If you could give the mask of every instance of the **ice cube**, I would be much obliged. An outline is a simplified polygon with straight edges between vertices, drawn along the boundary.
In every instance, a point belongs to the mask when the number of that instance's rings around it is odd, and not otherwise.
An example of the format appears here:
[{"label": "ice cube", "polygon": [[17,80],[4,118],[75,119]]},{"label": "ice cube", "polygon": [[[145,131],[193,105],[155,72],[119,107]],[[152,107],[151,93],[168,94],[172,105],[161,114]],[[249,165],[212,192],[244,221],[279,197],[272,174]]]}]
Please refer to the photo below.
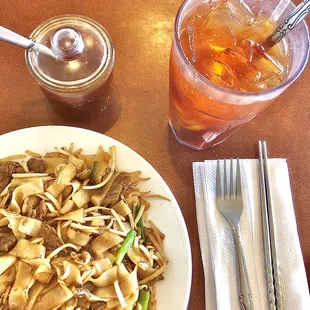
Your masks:
[{"label": "ice cube", "polygon": [[281,84],[283,82],[279,74],[275,73],[270,73],[261,76],[258,82],[260,83],[264,83],[267,87],[269,89]]},{"label": "ice cube", "polygon": [[273,30],[275,27],[275,23],[272,23],[261,14],[259,14],[251,25],[246,27],[244,30],[243,35],[243,39],[249,39],[261,44]]},{"label": "ice cube", "polygon": [[201,18],[206,17],[206,15],[210,13],[212,9],[212,0],[203,0],[195,9],[195,14],[196,16]]},{"label": "ice cube", "polygon": [[220,10],[214,9],[208,16],[208,17],[203,25],[206,28],[217,28],[225,26],[229,27],[233,34],[234,35],[236,36],[242,32],[244,28],[243,27],[239,22],[232,17],[224,10]]},{"label": "ice cube", "polygon": [[251,83],[251,82],[248,83],[243,86],[244,87],[243,90],[249,92],[257,92],[264,91],[268,89],[272,88],[282,83],[282,79],[280,77],[277,73],[268,73],[263,75],[258,79],[256,80]]},{"label": "ice cube", "polygon": [[256,51],[255,48],[255,42],[251,41],[253,40],[247,40],[247,39],[238,42],[236,47],[235,49],[238,53],[242,55],[246,58],[251,62]]},{"label": "ice cube", "polygon": [[185,54],[187,57],[191,62],[195,62],[196,60],[197,55],[196,54],[195,35],[194,30],[194,26],[190,25],[182,32],[182,33],[180,37],[181,45]]},{"label": "ice cube", "polygon": [[263,74],[261,75],[273,72],[279,74],[280,74],[286,70],[283,69],[285,69],[283,65],[274,57],[270,55],[261,48],[257,50],[257,55],[254,57],[256,58],[253,62],[258,70]]},{"label": "ice cube", "polygon": [[235,50],[246,58],[251,62],[255,62],[257,60],[261,58],[265,58],[268,56],[265,56],[265,51],[261,45],[252,40],[246,39],[244,40],[240,40],[237,42],[237,46]]},{"label": "ice cube", "polygon": [[284,44],[281,44],[284,42],[279,42],[281,43],[277,44],[267,51],[268,54],[272,59],[277,60],[278,65],[279,65],[283,68],[283,72],[284,76],[289,70],[290,66],[290,56],[289,51]]},{"label": "ice cube", "polygon": [[[251,72],[243,74],[238,76],[241,85],[240,90],[254,92],[252,91],[262,91],[273,87],[282,83],[282,79],[286,72],[282,64],[274,57],[273,57],[263,50],[263,48],[258,44],[254,43],[252,46],[252,66],[255,67],[258,74],[255,78]],[[245,53],[245,49],[243,49],[243,53]]]},{"label": "ice cube", "polygon": [[182,48],[184,52],[188,59],[190,59],[191,53],[189,44],[188,37],[187,29],[183,30],[183,31],[180,36],[180,40]]},{"label": "ice cube", "polygon": [[208,79],[212,82],[218,85],[228,88],[233,89],[234,87],[236,78],[234,74],[230,68],[224,64],[217,60],[211,59],[204,59],[199,63],[197,64],[196,69]]},{"label": "ice cube", "polygon": [[187,27],[188,37],[189,46],[191,51],[191,55],[190,58],[192,62],[194,62],[196,61],[197,53],[195,38],[195,30],[194,26],[191,25]]},{"label": "ice cube", "polygon": [[216,58],[218,54],[227,48],[234,48],[236,40],[231,31],[228,27],[224,26],[225,27],[220,27],[215,29],[211,29],[205,28],[200,30],[196,32],[195,39],[197,55],[197,61],[202,60],[205,58]]},{"label": "ice cube", "polygon": [[[211,12],[212,8],[210,1],[204,1],[199,5],[198,5],[190,15],[184,18],[184,20],[181,26],[181,37],[183,36],[187,39],[191,36],[193,35],[191,29],[194,29],[194,31],[199,30],[202,26],[207,17],[207,15]],[[184,43],[186,40],[183,39]]]},{"label": "ice cube", "polygon": [[245,27],[250,25],[255,22],[255,17],[253,13],[252,13],[250,9],[243,0],[222,0],[215,9],[216,10],[221,10],[226,11],[229,16],[237,21],[241,26]]},{"label": "ice cube", "polygon": [[202,33],[202,37],[210,43],[210,44],[226,48],[231,48],[235,45],[236,41],[236,40],[228,26],[222,26],[215,29],[204,29]]},{"label": "ice cube", "polygon": [[225,50],[215,59],[217,60],[229,67],[236,75],[239,80],[246,76],[248,80],[253,80],[257,78],[259,74],[256,67],[245,57],[243,55],[232,49],[229,48]]},{"label": "ice cube", "polygon": [[186,18],[184,20],[183,24],[186,25],[185,27],[188,25],[195,25],[196,27],[200,27],[203,23],[207,17],[208,15],[212,10],[212,8],[211,1],[204,1],[196,7],[195,8],[192,14],[191,14]]}]

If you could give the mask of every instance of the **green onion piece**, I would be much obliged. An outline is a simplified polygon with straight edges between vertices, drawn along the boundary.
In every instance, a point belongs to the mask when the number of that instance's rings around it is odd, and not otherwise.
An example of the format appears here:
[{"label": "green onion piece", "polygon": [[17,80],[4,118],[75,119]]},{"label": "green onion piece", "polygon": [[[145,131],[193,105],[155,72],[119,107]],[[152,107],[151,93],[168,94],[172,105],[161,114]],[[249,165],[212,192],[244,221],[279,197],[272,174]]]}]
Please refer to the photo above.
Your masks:
[{"label": "green onion piece", "polygon": [[115,263],[116,265],[120,265],[124,257],[129,249],[133,243],[135,239],[136,235],[137,234],[135,230],[130,230],[120,248],[117,254],[116,260]]},{"label": "green onion piece", "polygon": [[90,176],[90,180],[93,182],[94,182],[96,174],[97,167],[98,165],[98,161],[94,161],[93,164],[93,165]]},{"label": "green onion piece", "polygon": [[150,292],[145,290],[141,290],[139,296],[138,302],[141,306],[142,307],[141,310],[147,310],[149,302],[150,296]]},{"label": "green onion piece", "polygon": [[[138,226],[141,232],[141,236],[145,243],[145,241],[146,241],[144,232],[143,219],[143,214],[137,223],[137,227]],[[139,205],[137,206],[136,207],[136,216],[139,213],[141,206]]]}]

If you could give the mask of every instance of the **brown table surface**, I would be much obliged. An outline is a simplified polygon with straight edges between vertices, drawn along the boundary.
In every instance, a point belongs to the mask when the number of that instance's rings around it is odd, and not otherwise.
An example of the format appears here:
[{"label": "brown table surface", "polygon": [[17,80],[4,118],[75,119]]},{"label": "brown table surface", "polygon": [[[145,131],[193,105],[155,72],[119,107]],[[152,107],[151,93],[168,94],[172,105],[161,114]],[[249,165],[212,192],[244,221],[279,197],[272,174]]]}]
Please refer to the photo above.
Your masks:
[{"label": "brown table surface", "polygon": [[117,1],[101,0],[74,1],[70,0],[31,0],[2,0],[0,7],[0,24],[26,36],[41,22],[56,15],[72,13],[88,16],[100,22],[112,36],[116,51],[115,81],[116,85],[116,102],[109,109],[108,113],[97,120],[69,121],[48,113],[46,101],[36,83],[28,72],[24,60],[24,51],[20,48],[4,43],[0,43],[0,134],[27,127],[52,124],[83,127],[106,134],[124,143],[139,153],[154,166],[171,188],[178,201],[187,225],[191,243],[193,267],[193,278],[189,309],[204,309],[204,294],[203,273],[198,238],[192,175],[192,162],[220,158],[257,158],[257,140],[266,139],[270,147],[270,156],[288,158],[292,189],[300,239],[309,282],[310,274],[310,188],[310,110],[308,84],[310,77],[309,65],[297,82],[263,113],[242,128],[222,144],[206,151],[198,152],[179,145],[168,127],[168,64],[174,18],[181,0],[121,0]]}]

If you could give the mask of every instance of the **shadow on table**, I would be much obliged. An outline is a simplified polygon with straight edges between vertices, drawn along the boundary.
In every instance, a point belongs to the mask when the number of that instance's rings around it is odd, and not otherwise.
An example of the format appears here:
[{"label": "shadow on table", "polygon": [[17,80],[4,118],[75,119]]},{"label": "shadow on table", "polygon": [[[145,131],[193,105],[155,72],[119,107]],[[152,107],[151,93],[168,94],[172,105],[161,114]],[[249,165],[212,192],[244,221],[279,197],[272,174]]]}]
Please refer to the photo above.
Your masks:
[{"label": "shadow on table", "polygon": [[72,111],[65,111],[66,113],[62,110],[52,108],[48,101],[43,97],[41,97],[36,100],[27,100],[21,103],[18,111],[16,117],[22,119],[21,123],[21,127],[27,127],[47,125],[59,125],[81,127],[86,127],[89,129],[99,131],[104,133],[114,126],[120,117],[122,107],[116,100],[105,109],[97,113],[91,114],[86,111],[82,113],[72,113]]},{"label": "shadow on table", "polygon": [[203,151],[199,151],[192,149],[180,144],[176,139],[169,126],[167,124],[168,136],[168,149],[170,157],[171,165],[175,171],[178,175],[183,184],[187,186],[192,186],[193,179],[192,170],[192,163],[196,161],[203,161],[207,159],[215,159],[216,155],[213,148],[208,149]]},{"label": "shadow on table", "polygon": [[[194,281],[192,281],[191,296],[195,295],[194,292],[201,291],[201,296],[203,296],[203,290],[202,286],[204,282],[204,277],[202,269],[201,253],[199,243],[196,216],[195,198],[193,181],[192,164],[195,161],[201,161],[208,151],[199,152],[184,146],[178,143],[168,124],[167,128],[168,132],[168,139],[167,141],[171,167],[173,168],[178,176],[178,184],[177,199],[187,226],[190,240],[192,256],[192,272]],[[195,304],[195,301],[191,301],[191,305]],[[193,309],[198,309],[194,306],[193,306]]]}]

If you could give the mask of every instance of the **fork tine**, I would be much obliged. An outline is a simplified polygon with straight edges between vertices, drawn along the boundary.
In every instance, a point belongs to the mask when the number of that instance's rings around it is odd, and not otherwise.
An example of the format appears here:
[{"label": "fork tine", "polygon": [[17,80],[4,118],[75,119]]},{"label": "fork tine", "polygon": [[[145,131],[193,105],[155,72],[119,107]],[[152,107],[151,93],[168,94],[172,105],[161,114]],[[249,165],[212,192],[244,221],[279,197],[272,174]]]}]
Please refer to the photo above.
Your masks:
[{"label": "fork tine", "polygon": [[241,187],[241,178],[240,165],[240,161],[238,157],[237,161],[236,178],[236,198],[241,198],[242,194]]},{"label": "fork tine", "polygon": [[216,182],[216,194],[217,198],[223,199],[222,198],[222,194],[221,179],[220,166],[220,162],[221,161],[217,160],[217,165]]},{"label": "fork tine", "polygon": [[230,199],[236,198],[232,196],[234,195],[233,188],[233,182],[234,184],[233,179],[233,161],[231,157],[230,162]]},{"label": "fork tine", "polygon": [[224,159],[224,199],[229,199],[228,183],[227,180],[227,161],[228,160]]}]

